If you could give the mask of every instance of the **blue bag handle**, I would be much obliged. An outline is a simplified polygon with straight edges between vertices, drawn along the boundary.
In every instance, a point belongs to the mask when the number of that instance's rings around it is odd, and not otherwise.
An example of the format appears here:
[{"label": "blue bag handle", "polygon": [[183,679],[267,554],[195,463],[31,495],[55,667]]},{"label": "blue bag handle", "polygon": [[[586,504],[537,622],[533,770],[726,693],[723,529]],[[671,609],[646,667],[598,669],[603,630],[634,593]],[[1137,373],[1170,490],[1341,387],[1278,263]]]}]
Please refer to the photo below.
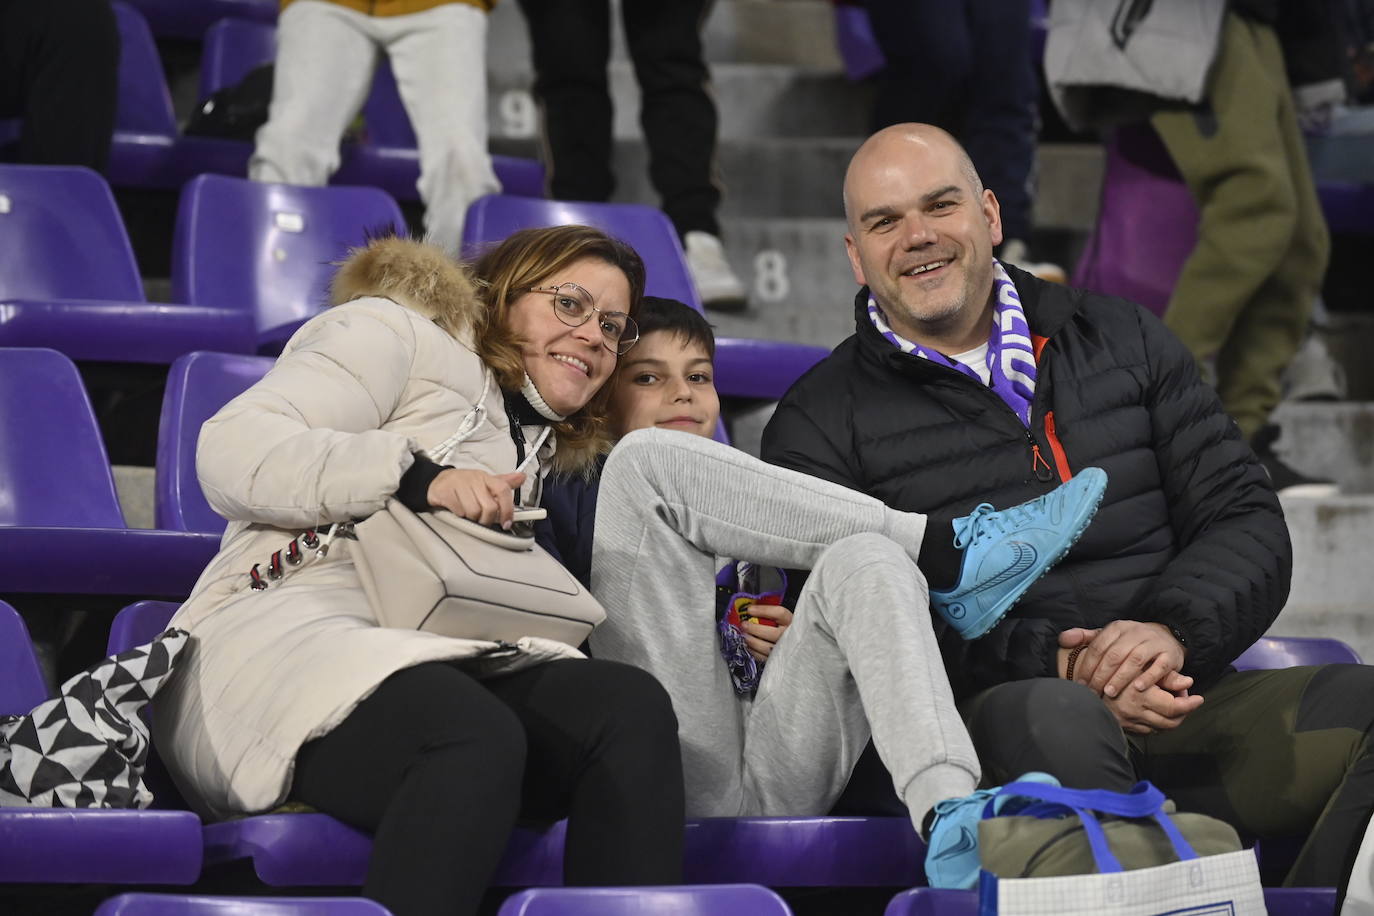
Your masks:
[{"label": "blue bag handle", "polygon": [[[1179,860],[1197,859],[1198,855],[1163,809],[1165,795],[1148,781],[1140,781],[1127,793],[1118,793],[1105,790],[1080,790],[1029,782],[1014,782],[1003,787],[998,794],[1034,798],[1044,802],[1016,812],[1025,816],[1045,817],[1054,816],[1067,809],[1079,817],[1099,872],[1104,873],[1120,872],[1124,870],[1110,848],[1101,825],[1093,811],[1124,817],[1155,820],[1167,835]],[[991,816],[992,804],[990,800],[985,816]]]}]

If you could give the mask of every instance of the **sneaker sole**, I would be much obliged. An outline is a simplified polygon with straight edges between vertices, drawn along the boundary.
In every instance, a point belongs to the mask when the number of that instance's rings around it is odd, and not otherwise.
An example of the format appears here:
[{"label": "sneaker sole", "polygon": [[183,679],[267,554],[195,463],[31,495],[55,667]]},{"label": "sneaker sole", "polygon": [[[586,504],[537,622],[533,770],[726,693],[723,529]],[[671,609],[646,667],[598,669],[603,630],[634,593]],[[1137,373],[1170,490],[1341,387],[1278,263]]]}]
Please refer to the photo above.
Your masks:
[{"label": "sneaker sole", "polygon": [[1105,483],[1091,504],[1075,523],[1076,530],[1065,544],[1062,549],[1026,574],[1032,577],[1000,611],[994,610],[991,620],[976,630],[972,628],[960,634],[966,640],[976,639],[986,634],[1005,618],[1030,588],[1063,558],[1081,537],[1094,517],[1104,495],[1105,495]]}]

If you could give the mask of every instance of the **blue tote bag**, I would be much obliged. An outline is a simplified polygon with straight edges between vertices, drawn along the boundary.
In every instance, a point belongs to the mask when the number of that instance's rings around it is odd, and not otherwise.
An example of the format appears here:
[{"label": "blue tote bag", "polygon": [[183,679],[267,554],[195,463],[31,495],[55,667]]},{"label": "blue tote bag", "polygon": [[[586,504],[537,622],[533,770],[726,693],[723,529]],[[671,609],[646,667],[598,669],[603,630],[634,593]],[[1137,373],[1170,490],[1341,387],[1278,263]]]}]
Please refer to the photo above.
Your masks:
[{"label": "blue tote bag", "polygon": [[[981,916],[1208,916],[1246,916],[1266,913],[1257,864],[1252,850],[1241,849],[1230,828],[1204,815],[1172,815],[1162,792],[1148,782],[1138,783],[1130,793],[1072,789],[1027,782],[1007,784],[1001,793],[1039,799],[994,827],[987,819],[980,830],[980,846],[985,852],[979,886]],[[997,845],[1018,832],[1016,843],[1036,847],[1022,873],[1034,874],[1056,848],[1075,856],[1085,842],[1092,862],[1083,861],[1085,873],[1032,877],[1000,877],[988,868],[997,857]],[[1175,819],[1209,833],[1208,845],[1231,851],[1199,855]],[[1218,847],[1212,825],[1223,834]],[[1105,823],[1098,815],[1111,815]]]}]

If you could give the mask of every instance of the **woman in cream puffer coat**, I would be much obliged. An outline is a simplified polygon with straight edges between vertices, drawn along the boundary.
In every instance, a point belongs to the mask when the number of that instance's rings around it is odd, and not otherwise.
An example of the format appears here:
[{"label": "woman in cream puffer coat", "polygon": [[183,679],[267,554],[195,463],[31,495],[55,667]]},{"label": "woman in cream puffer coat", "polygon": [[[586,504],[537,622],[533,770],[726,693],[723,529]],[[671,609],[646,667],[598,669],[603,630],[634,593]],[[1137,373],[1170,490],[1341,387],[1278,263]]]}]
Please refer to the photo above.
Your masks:
[{"label": "woman in cream puffer coat", "polygon": [[266,812],[288,800],[300,801],[376,834],[365,892],[398,914],[474,911],[518,815],[569,819],[565,865],[569,884],[673,883],[681,878],[682,791],[675,721],[665,692],[639,669],[588,659],[564,644],[527,637],[511,655],[492,644],[378,626],[338,525],[367,517],[394,496],[417,512],[442,507],[487,524],[510,521],[513,501],[535,505],[544,472],[584,470],[609,446],[604,432],[605,382],[635,335],[632,315],[643,290],[643,264],[629,247],[585,226],[518,232],[466,268],[418,241],[384,238],[353,254],[335,277],[332,307],[299,329],[267,375],[205,423],[198,444],[198,477],[211,504],[231,521],[219,552],[172,623],[193,636],[174,679],[159,693],[155,728],[158,746],[180,789],[204,817]]}]

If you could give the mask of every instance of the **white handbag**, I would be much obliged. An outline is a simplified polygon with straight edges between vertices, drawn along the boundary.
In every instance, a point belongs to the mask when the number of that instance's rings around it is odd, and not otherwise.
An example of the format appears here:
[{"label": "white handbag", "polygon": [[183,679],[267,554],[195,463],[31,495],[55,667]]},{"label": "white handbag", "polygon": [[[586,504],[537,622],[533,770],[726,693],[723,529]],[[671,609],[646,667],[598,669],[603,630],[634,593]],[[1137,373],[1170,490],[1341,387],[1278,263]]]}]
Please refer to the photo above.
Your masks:
[{"label": "white handbag", "polygon": [[573,575],[534,542],[534,538],[487,527],[443,509],[416,514],[393,498],[379,511],[354,526],[358,544],[352,554],[364,588],[380,626],[418,630],[456,638],[513,643],[524,637],[542,637],[577,647],[605,617],[605,611]]}]

